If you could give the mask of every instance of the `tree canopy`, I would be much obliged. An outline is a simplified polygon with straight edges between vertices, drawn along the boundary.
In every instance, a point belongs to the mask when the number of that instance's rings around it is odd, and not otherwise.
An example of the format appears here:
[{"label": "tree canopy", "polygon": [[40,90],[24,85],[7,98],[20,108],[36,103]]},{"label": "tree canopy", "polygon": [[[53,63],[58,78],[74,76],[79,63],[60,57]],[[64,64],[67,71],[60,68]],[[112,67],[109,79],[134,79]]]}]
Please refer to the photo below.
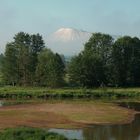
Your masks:
[{"label": "tree canopy", "polygon": [[70,81],[76,85],[88,87],[93,87],[105,85],[108,86],[139,86],[140,84],[140,40],[137,38],[132,38],[128,36],[125,36],[118,39],[114,41],[112,37],[108,34],[94,33],[87,43],[86,42],[85,47],[83,51],[77,56],[72,59],[70,64],[69,65],[69,73]]},{"label": "tree canopy", "polygon": [[[41,77],[38,77],[39,79],[35,79],[37,78],[36,74],[41,72],[43,71],[39,71],[41,66],[46,66],[47,64],[47,69],[50,73],[47,73],[47,80],[49,75],[50,80],[47,81],[47,85],[49,85],[49,82],[54,81],[56,85],[56,80],[55,74],[58,76],[60,74],[56,74],[57,73],[61,73],[60,77],[63,77],[62,72],[64,72],[62,67],[63,63],[60,56],[58,54],[54,54],[50,51],[43,49],[45,48],[45,44],[43,39],[41,35],[37,34],[35,35],[31,35],[27,33],[21,32],[19,32],[19,33],[15,35],[14,40],[13,42],[9,43],[6,45],[6,49],[4,55],[4,60],[2,65],[2,69],[3,79],[4,80],[6,84],[16,85],[27,86],[31,86],[36,85],[36,81],[39,81],[40,78]],[[45,81],[41,81],[42,83]],[[53,78],[53,80],[50,79]]]},{"label": "tree canopy", "polygon": [[44,49],[38,56],[38,63],[36,72],[37,82],[38,85],[52,87],[58,87],[63,85],[64,81],[64,69],[65,67],[63,62],[59,54],[54,54],[51,50],[47,49]]},{"label": "tree canopy", "polygon": [[140,39],[136,37],[125,36],[114,40],[113,37],[107,34],[97,33],[92,34],[92,35],[88,42],[85,43],[84,48],[78,55],[66,62],[64,56],[53,52],[45,47],[44,41],[41,35],[37,34],[30,35],[29,33],[20,32],[14,36],[14,40],[6,45],[5,53],[0,55],[0,84],[2,80],[6,84],[10,85],[29,86],[37,86],[58,87],[63,86],[66,81],[72,86],[88,87],[111,86],[120,86],[124,87],[129,86],[140,86]]}]

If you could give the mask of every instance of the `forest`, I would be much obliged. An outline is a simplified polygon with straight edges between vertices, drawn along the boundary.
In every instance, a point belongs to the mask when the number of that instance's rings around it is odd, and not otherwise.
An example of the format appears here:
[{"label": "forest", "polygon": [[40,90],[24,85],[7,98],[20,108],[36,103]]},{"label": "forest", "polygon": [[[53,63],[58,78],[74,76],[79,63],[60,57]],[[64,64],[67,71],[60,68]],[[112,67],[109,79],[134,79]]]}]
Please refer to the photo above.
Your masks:
[{"label": "forest", "polygon": [[13,37],[13,41],[8,43],[5,48],[5,52],[0,55],[0,86],[9,85],[15,86],[48,87],[52,88],[65,87],[84,87],[88,88],[101,87],[136,87],[140,86],[140,39],[136,37],[125,36],[114,39],[111,35],[107,34],[99,33],[93,33],[91,38],[84,44],[84,49],[78,55],[74,56],[67,62],[64,55],[52,52],[50,48],[44,42],[43,37],[39,34],[30,34],[23,32],[19,32]]}]

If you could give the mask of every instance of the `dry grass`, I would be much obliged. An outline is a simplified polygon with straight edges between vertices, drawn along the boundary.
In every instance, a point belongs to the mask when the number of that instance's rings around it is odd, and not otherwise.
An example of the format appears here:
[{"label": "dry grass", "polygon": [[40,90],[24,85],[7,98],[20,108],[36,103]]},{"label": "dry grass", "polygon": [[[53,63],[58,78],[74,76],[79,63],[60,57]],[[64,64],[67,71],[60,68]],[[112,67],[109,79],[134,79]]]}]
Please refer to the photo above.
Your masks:
[{"label": "dry grass", "polygon": [[49,103],[45,103],[22,105],[7,106],[0,108],[0,127],[1,129],[9,127],[25,126],[40,127],[50,127],[61,128],[65,128],[72,127],[70,128],[77,127],[83,127],[88,124],[107,123],[113,124],[122,123],[127,123],[133,119],[135,112],[132,112],[134,111],[123,108],[111,103],[91,102],[84,101],[82,102],[76,102],[72,101],[70,102],[63,101],[59,102]]}]

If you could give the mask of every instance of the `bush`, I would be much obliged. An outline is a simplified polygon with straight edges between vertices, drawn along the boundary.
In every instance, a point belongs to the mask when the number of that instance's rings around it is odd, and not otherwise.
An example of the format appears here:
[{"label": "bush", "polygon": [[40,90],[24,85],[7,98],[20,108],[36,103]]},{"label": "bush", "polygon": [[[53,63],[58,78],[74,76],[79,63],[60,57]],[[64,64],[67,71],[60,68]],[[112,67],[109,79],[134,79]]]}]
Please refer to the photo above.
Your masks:
[{"label": "bush", "polygon": [[23,127],[21,128],[7,129],[0,133],[0,140],[66,140],[68,139],[63,136],[55,133],[49,132],[47,132],[43,130],[33,128],[29,128]]}]

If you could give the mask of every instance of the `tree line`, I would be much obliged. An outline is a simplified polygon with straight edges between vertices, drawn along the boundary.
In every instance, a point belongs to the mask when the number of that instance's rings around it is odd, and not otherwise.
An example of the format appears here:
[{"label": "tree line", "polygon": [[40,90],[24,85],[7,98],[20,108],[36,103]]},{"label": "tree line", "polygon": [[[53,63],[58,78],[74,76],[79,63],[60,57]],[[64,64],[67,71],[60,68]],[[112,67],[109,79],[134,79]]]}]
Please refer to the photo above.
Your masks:
[{"label": "tree line", "polygon": [[1,57],[1,69],[2,77],[4,84],[8,85],[29,86],[48,86],[55,87],[59,86],[64,83],[63,82],[64,70],[65,67],[60,55],[56,53],[57,54],[53,53],[50,49],[45,48],[45,44],[43,39],[41,35],[37,34],[35,35],[31,35],[27,33],[21,32],[17,34],[16,34],[14,38],[14,41],[7,44],[6,47],[5,52]]},{"label": "tree line", "polygon": [[136,37],[125,36],[114,40],[113,37],[107,34],[97,33],[92,34],[92,36],[89,40],[84,46],[84,50],[77,55],[72,58],[68,63],[65,62],[64,57],[57,53],[52,52],[51,50],[46,48],[44,41],[41,35],[37,34],[35,35],[31,35],[27,33],[21,32],[15,35],[14,40],[6,45],[5,53],[0,55],[0,78],[4,84],[8,85],[31,86],[44,86],[51,87],[70,86],[87,87],[112,86],[124,87],[135,86],[140,86],[140,39]]},{"label": "tree line", "polygon": [[121,37],[115,40],[110,35],[98,33],[96,33],[92,35],[92,36],[86,44],[84,50],[77,56],[73,58],[69,66],[69,70],[70,78],[71,83],[74,83],[81,86],[91,87],[98,86],[115,86],[123,87],[136,86],[140,86],[140,42],[139,38],[135,37],[134,38],[127,36]]}]

